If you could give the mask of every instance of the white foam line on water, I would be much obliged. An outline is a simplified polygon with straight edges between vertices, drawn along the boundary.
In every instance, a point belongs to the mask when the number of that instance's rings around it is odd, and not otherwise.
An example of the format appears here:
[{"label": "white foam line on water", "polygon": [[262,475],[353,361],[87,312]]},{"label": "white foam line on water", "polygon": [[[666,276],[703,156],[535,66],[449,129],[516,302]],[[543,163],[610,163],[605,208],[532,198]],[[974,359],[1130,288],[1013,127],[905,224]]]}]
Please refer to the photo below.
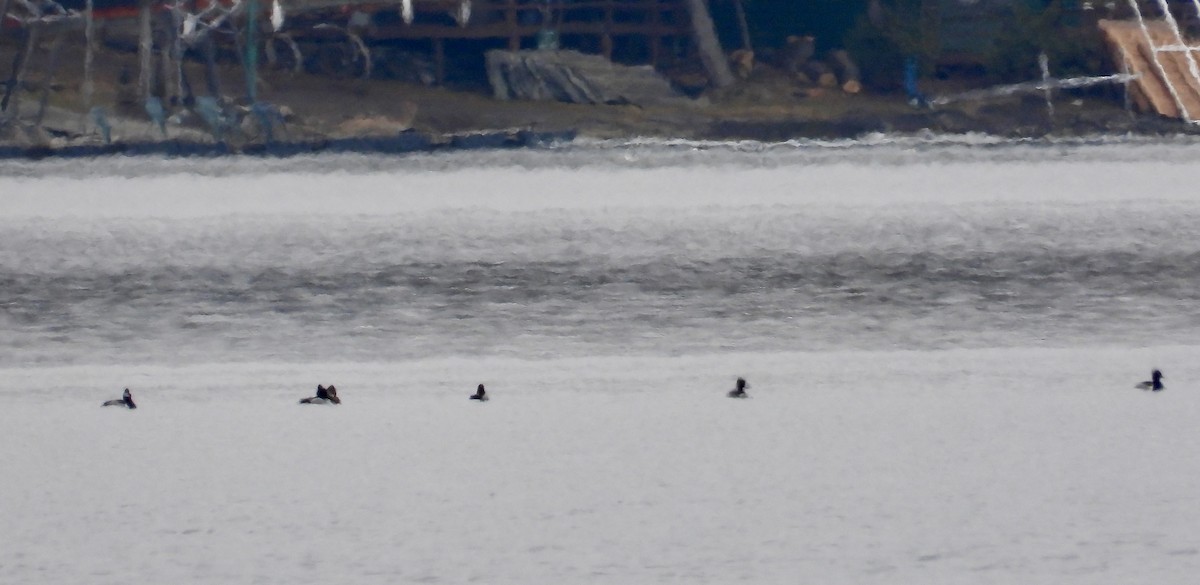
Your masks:
[{"label": "white foam line on water", "polygon": [[234,215],[319,215],[330,216],[403,214],[435,209],[497,209],[517,211],[556,209],[740,207],[747,206],[826,206],[942,204],[947,205],[1000,201],[1035,203],[1039,201],[1094,203],[1108,201],[1194,199],[1190,167],[1167,163],[1083,163],[1048,166],[979,163],[877,167],[842,164],[814,167],[737,170],[726,168],[643,170],[584,169],[580,170],[463,170],[452,173],[388,173],[312,175],[240,175],[225,177],[166,177],[21,180],[1,181],[0,221],[40,218],[88,218],[143,217],[188,218]]}]

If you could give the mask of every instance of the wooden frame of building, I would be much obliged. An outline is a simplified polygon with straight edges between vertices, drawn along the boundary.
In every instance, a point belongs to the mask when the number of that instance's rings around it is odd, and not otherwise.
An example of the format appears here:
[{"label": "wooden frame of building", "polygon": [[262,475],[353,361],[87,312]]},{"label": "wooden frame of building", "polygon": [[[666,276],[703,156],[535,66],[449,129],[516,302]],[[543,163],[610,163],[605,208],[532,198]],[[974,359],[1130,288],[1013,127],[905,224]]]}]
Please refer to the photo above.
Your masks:
[{"label": "wooden frame of building", "polygon": [[[505,40],[509,51],[537,46],[539,36],[549,33],[566,46],[581,38],[591,39],[598,52],[610,60],[619,37],[643,38],[646,48],[646,62],[657,66],[664,63],[667,52],[665,48],[669,41],[690,39],[693,32],[688,10],[683,0],[481,0],[465,3],[460,0],[412,0],[413,22],[404,22],[399,15],[403,1],[390,0],[380,3],[359,3],[342,0],[285,0],[283,10],[289,16],[284,30],[297,42],[337,39],[351,32],[367,43],[396,40],[430,40],[438,83],[445,80],[445,45],[447,40]],[[456,19],[465,4],[469,7],[469,17],[463,21]],[[327,25],[340,20],[345,28]],[[692,43],[684,43],[691,51]]]}]

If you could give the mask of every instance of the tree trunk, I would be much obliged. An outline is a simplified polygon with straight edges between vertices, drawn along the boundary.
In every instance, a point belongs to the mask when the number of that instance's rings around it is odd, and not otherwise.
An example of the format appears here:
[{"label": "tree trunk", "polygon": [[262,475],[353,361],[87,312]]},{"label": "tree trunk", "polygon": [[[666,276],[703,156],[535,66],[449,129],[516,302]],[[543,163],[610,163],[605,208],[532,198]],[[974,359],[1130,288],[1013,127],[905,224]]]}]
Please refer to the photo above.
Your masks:
[{"label": "tree trunk", "polygon": [[246,52],[244,61],[246,93],[249,103],[254,104],[257,100],[257,92],[258,78],[257,74],[258,58],[257,48],[258,44],[258,5],[257,0],[247,0],[247,20],[245,26],[245,48]]},{"label": "tree trunk", "polygon": [[163,45],[159,50],[159,62],[161,95],[164,104],[170,106],[173,102],[172,98],[177,98],[177,80],[175,80],[173,61],[171,53],[171,42],[167,39],[160,39]]},{"label": "tree trunk", "polygon": [[209,96],[215,98],[219,98],[221,94],[221,88],[219,76],[216,64],[216,47],[211,35],[206,35],[202,40],[202,49],[204,53],[205,65],[206,90]]},{"label": "tree trunk", "polygon": [[712,19],[707,7],[705,0],[685,0],[690,14],[694,37],[704,66],[713,85],[717,87],[726,87],[734,83],[735,79],[717,37]]},{"label": "tree trunk", "polygon": [[142,104],[146,103],[151,95],[153,80],[153,58],[152,47],[153,43],[151,11],[151,0],[139,0],[139,41],[138,48],[139,64],[138,95]]},{"label": "tree trunk", "polygon": [[4,29],[3,24],[10,7],[10,0],[0,0],[0,35],[2,35]]},{"label": "tree trunk", "polygon": [[94,90],[93,68],[95,43],[94,38],[94,0],[87,0],[85,18],[85,42],[84,77],[82,89],[85,111],[91,112]]},{"label": "tree trunk", "polygon": [[33,126],[40,128],[43,122],[49,96],[55,77],[56,70],[58,65],[58,59],[63,42],[65,31],[60,29],[56,34],[52,42],[48,62],[46,66],[46,71],[43,77],[41,95],[39,100],[38,109]]},{"label": "tree trunk", "polygon": [[16,121],[19,115],[20,103],[20,93],[28,63],[32,56],[37,44],[38,35],[41,28],[41,23],[34,23],[26,28],[25,32],[27,36],[24,48],[14,59],[13,73],[8,83],[5,95],[0,100],[0,110],[7,113],[6,117],[8,122]]}]

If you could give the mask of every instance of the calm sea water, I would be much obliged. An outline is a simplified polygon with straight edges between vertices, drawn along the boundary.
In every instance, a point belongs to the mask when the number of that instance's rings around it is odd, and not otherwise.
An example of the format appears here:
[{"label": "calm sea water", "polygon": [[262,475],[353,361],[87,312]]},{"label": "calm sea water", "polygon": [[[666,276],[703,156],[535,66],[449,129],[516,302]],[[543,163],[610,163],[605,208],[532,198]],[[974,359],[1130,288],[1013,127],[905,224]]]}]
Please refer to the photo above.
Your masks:
[{"label": "calm sea water", "polygon": [[787,144],[595,143],[549,151],[461,153],[403,158],[340,157],[276,160],[161,161],[120,158],[85,162],[2,163],[0,176],[0,365],[342,360],[381,361],[465,355],[549,357],[855,349],[1187,344],[1200,342],[1200,197],[1193,178],[1200,146],[1182,142],[1113,139],[1059,144],[882,137],[860,142]]},{"label": "calm sea water", "polygon": [[[861,142],[784,144],[596,143],[543,152],[489,152],[410,157],[0,163],[0,422],[5,481],[0,482],[0,583],[736,583],[1189,583],[1200,567],[1195,490],[1200,454],[1171,446],[1200,442],[1197,346],[1200,202],[1193,173],[1200,153],[1191,142],[1114,139],[1067,143],[1009,143],[977,138],[877,138]],[[345,404],[335,408],[298,406],[318,383],[337,383]],[[1156,366],[1168,374],[1166,393],[1133,389]],[[98,407],[128,387],[140,403],[137,411]],[[738,375],[752,381],[751,401],[724,398]],[[486,407],[466,399],[480,382],[494,398]]]}]

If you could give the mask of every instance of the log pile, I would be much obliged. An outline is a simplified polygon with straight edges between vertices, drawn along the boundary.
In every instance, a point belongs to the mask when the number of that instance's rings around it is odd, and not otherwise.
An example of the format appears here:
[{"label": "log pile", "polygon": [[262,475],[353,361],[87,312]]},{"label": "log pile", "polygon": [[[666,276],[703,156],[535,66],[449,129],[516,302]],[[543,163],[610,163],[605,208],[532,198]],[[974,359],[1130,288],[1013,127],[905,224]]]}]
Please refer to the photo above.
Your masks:
[{"label": "log pile", "polygon": [[[820,91],[839,89],[846,94],[856,94],[861,92],[863,87],[859,68],[847,52],[840,49],[830,51],[821,59],[816,58],[815,38],[811,36],[793,36],[787,37],[784,46],[775,51],[771,62],[798,85],[807,86],[815,86]],[[740,55],[735,52],[730,59],[738,64],[737,70],[741,78],[748,78],[753,66],[747,64],[747,55]]]},{"label": "log pile", "polygon": [[587,104],[617,104],[656,105],[675,104],[687,100],[672,88],[669,81],[649,66],[627,66],[614,63],[598,55],[590,55],[572,51],[529,50],[517,51],[492,50],[486,53],[487,73],[496,99],[504,100],[515,99],[565,102]]}]

